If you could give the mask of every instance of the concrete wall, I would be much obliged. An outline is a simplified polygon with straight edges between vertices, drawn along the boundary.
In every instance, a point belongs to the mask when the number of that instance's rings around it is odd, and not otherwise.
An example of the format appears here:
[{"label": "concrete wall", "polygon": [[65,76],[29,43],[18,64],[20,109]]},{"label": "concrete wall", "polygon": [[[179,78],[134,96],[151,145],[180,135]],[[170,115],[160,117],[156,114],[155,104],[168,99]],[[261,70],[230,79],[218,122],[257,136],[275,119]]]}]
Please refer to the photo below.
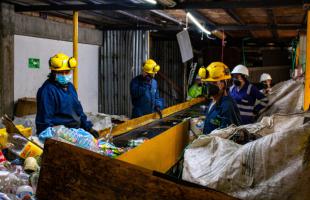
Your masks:
[{"label": "concrete wall", "polygon": [[[72,24],[68,24],[54,21],[47,19],[15,13],[14,16],[14,22],[12,25],[14,28],[14,73],[14,101],[25,96],[30,97],[35,97],[38,89],[46,79],[49,72],[48,65],[48,59],[53,55],[59,52],[63,52],[71,56],[72,54]],[[102,31],[94,29],[79,27],[79,87],[78,94],[85,111],[98,112],[98,78],[99,56],[99,46],[102,46],[103,36]],[[40,58],[40,69],[34,69],[28,68],[28,58]]]},{"label": "concrete wall", "polygon": [[[15,13],[15,34],[20,35],[30,36],[44,38],[67,41],[72,41],[72,34],[73,34],[72,30],[73,26],[69,24],[62,23],[31,16]],[[94,29],[82,28],[79,27],[79,42],[89,44],[102,45],[103,38],[102,31]]]},{"label": "concrete wall", "polygon": [[271,66],[269,67],[259,67],[249,68],[250,76],[249,78],[251,82],[256,83],[258,83],[261,75],[263,73],[268,73],[272,76],[273,80],[272,79],[273,84],[290,79],[290,66]]},{"label": "concrete wall", "polygon": [[[48,61],[51,56],[59,52],[62,52],[72,56],[72,43],[63,41],[47,39],[26,36],[14,35],[14,56],[15,54],[14,63],[14,102],[19,98],[26,97],[35,97],[38,89],[46,79],[46,78],[50,71],[48,65]],[[85,111],[98,112],[98,76],[99,46],[95,45],[79,44],[79,84],[78,89],[79,98],[83,106]],[[40,59],[40,69],[28,68],[28,58],[36,58]]]}]

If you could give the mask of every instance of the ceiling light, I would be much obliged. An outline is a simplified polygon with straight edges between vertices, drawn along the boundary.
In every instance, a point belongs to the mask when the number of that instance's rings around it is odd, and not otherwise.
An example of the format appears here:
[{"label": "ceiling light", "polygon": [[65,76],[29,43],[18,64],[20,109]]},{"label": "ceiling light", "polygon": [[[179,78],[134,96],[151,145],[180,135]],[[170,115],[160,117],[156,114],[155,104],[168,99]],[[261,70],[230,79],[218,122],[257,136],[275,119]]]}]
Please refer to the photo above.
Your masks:
[{"label": "ceiling light", "polygon": [[210,33],[211,35],[211,32],[203,27],[198,21],[192,14],[188,12],[187,15],[190,20],[199,28],[201,29],[201,31],[209,35]]},{"label": "ceiling light", "polygon": [[157,4],[157,1],[155,0],[144,0],[147,2],[153,4]]}]

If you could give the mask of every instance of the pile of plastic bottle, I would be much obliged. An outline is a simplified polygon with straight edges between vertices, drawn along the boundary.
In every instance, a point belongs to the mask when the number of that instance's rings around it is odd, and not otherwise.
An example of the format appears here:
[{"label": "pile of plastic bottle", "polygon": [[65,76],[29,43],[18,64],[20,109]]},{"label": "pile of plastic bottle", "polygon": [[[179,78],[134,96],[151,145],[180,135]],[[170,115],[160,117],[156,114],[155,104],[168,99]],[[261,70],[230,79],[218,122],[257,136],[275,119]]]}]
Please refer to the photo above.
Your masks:
[{"label": "pile of plastic bottle", "polygon": [[17,164],[19,163],[15,160],[11,162],[7,161],[3,156],[1,152],[0,170],[0,200],[34,200],[39,176],[39,166],[35,158],[31,157],[27,158],[25,162],[24,161],[25,166]]},{"label": "pile of plastic bottle", "polygon": [[50,127],[41,133],[40,134],[39,138],[43,143],[47,138],[51,138],[66,142],[71,144],[85,149],[90,150],[103,155],[114,158],[120,155],[128,150],[128,149],[123,148],[119,148],[114,145],[112,143],[102,140],[97,140],[89,133],[83,129],[66,128],[65,126],[57,126],[55,127]]}]

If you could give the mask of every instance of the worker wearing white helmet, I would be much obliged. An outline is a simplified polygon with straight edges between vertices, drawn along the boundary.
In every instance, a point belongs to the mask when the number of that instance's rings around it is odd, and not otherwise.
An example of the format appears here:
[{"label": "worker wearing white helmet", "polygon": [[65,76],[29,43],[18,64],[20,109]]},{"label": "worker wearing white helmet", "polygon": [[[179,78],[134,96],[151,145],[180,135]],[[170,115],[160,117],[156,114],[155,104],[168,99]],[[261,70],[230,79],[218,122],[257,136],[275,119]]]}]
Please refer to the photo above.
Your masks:
[{"label": "worker wearing white helmet", "polygon": [[[268,98],[262,93],[252,84],[248,81],[249,73],[249,69],[245,66],[240,64],[235,67],[231,73],[233,77],[233,85],[230,89],[230,93],[231,97],[235,100],[240,111],[241,118],[242,124],[247,124],[254,123],[257,115],[259,113],[267,106],[268,102]],[[257,101],[260,103],[256,104],[256,102]]]},{"label": "worker wearing white helmet", "polygon": [[272,89],[271,87],[272,79],[271,75],[267,73],[263,73],[260,77],[261,90],[260,91],[266,95],[270,94],[270,93]]}]

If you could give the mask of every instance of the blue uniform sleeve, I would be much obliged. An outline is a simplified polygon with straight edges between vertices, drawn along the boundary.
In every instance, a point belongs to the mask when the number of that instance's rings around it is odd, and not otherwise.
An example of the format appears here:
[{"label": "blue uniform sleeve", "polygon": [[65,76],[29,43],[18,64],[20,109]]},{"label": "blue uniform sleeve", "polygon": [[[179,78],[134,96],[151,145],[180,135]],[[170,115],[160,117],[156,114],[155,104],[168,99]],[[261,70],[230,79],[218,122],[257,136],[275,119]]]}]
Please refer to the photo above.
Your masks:
[{"label": "blue uniform sleeve", "polygon": [[258,103],[254,108],[254,112],[259,113],[264,110],[267,106],[269,101],[267,97],[262,93],[254,86],[253,87],[251,93],[252,96],[256,98],[257,101],[258,99]]},{"label": "blue uniform sleeve", "polygon": [[155,107],[160,107],[158,108],[163,109],[164,107],[164,99],[159,97],[159,92],[157,84],[157,83],[156,81],[156,86],[155,101]]},{"label": "blue uniform sleeve", "polygon": [[146,93],[147,88],[147,84],[145,83],[140,84],[138,80],[133,79],[130,84],[130,89],[131,97],[134,99],[138,98],[142,96]]},{"label": "blue uniform sleeve", "polygon": [[79,100],[78,101],[78,96],[76,91],[73,85],[71,85],[71,87],[75,96],[76,96],[76,106],[77,104],[76,111],[79,116],[80,116],[81,124],[81,128],[82,128],[87,131],[89,131],[93,126],[92,122],[87,120],[87,117],[83,110],[82,106]]},{"label": "blue uniform sleeve", "polygon": [[50,127],[54,126],[52,119],[54,115],[56,108],[57,104],[57,100],[55,96],[52,91],[48,88],[44,88],[43,90],[38,92],[37,97],[37,110],[36,123],[37,133],[39,134],[47,128]]},{"label": "blue uniform sleeve", "polygon": [[241,124],[240,115],[239,111],[237,109],[234,105],[233,103],[228,103],[224,106],[223,107],[222,112],[222,116],[221,123],[219,128],[225,128],[233,124],[237,126],[239,126]]}]

